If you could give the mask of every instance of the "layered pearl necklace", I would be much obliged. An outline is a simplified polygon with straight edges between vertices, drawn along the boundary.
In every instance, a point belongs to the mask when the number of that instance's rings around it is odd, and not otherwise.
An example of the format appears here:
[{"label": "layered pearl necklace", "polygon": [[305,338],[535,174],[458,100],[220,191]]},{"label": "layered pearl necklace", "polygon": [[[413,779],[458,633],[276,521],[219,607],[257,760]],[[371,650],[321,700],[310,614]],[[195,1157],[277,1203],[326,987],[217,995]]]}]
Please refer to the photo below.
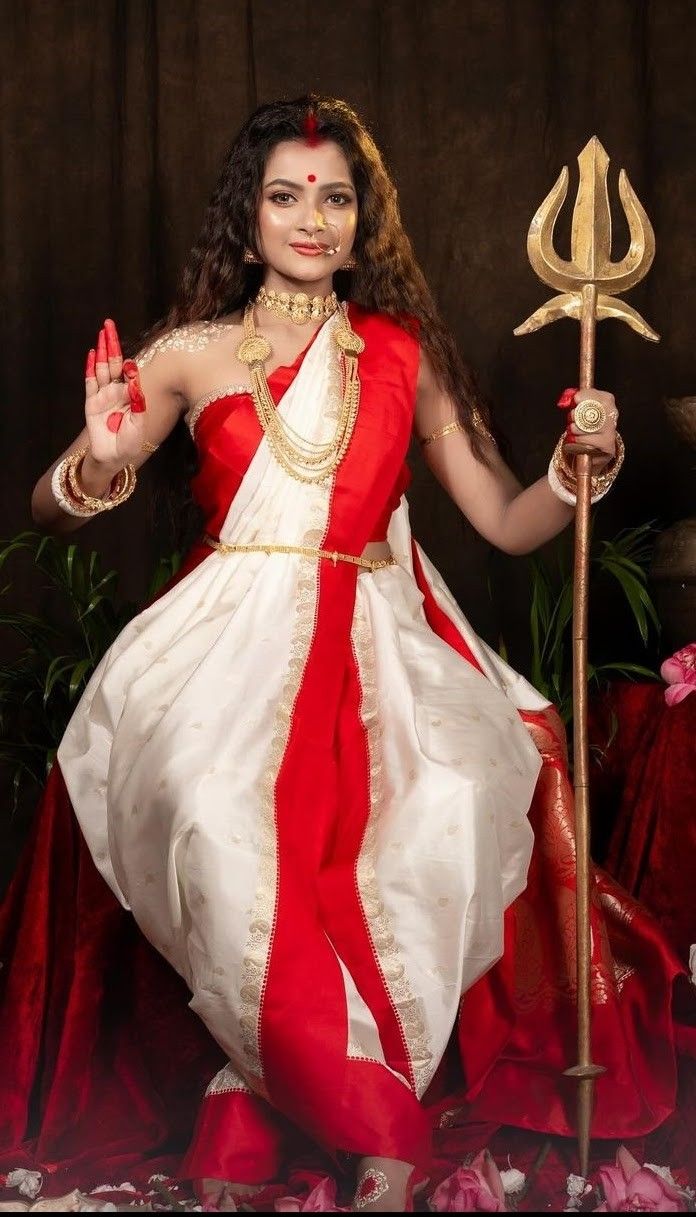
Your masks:
[{"label": "layered pearl necklace", "polygon": [[[352,330],[346,309],[333,334],[333,338],[340,350],[344,366],[343,391],[335,433],[328,442],[321,443],[306,439],[281,418],[272,398],[263,365],[272,354],[272,347],[267,338],[257,333],[254,322],[254,306],[262,302],[263,287],[256,301],[249,301],[244,312],[244,338],[237,351],[237,359],[249,366],[253,398],[256,412],[274,457],[292,478],[307,484],[320,483],[331,477],[345,455],[355,426],[360,398],[360,385],[357,356],[364,350],[364,340]],[[331,296],[314,298],[330,309],[329,317],[340,307],[334,292]],[[287,304],[296,299],[288,295]],[[298,294],[308,302],[305,293]]]}]

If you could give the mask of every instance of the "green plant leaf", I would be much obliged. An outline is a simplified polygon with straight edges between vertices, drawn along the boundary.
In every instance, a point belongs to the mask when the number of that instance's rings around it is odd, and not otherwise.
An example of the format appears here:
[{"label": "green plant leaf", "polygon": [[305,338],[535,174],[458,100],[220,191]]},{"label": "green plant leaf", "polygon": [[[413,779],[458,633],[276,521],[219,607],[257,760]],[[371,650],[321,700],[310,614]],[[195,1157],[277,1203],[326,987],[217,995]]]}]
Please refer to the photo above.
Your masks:
[{"label": "green plant leaf", "polygon": [[83,621],[89,614],[93,612],[96,607],[105,600],[105,596],[103,594],[99,594],[92,597],[88,604],[83,611],[79,613],[78,618],[79,621]]},{"label": "green plant leaf", "polygon": [[73,699],[86,673],[90,671],[92,664],[91,659],[86,658],[78,662],[74,667],[69,686],[69,697]]},{"label": "green plant leaf", "polygon": [[563,636],[572,618],[573,606],[573,585],[569,579],[564,585],[559,596],[554,613],[553,628],[549,630],[547,647],[551,648],[546,652],[552,656],[562,645]]},{"label": "green plant leaf", "polygon": [[74,658],[70,656],[61,655],[55,657],[50,664],[44,681],[43,702],[45,708],[47,702],[56,683],[64,673],[70,670],[74,663]]},{"label": "green plant leaf", "polygon": [[633,613],[634,618],[644,644],[647,644],[648,634],[648,616],[659,633],[661,627],[652,601],[642,581],[622,565],[605,558],[604,566],[615,578],[621,587]]},{"label": "green plant leaf", "polygon": [[608,671],[620,672],[627,675],[639,675],[657,681],[660,679],[658,673],[651,669],[642,665],[630,662],[618,662],[613,663],[606,663],[599,666],[597,671],[602,672],[610,672]]}]

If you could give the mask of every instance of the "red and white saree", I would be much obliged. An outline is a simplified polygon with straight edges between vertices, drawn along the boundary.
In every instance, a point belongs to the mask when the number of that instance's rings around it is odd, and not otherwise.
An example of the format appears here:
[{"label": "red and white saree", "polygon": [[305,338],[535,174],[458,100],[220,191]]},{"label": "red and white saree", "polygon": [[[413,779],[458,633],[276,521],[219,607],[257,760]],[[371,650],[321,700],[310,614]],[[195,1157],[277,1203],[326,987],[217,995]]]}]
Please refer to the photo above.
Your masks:
[{"label": "red and white saree", "polygon": [[[463,1108],[474,1118],[563,1133],[573,1131],[574,1085],[559,1075],[574,1059],[574,836],[562,726],[544,699],[475,635],[445,585],[410,534],[405,490],[419,342],[388,317],[349,306],[351,323],[367,344],[359,360],[362,399],[350,448],[332,480],[313,486],[294,481],[273,459],[247,393],[220,390],[197,417],[194,432],[202,461],[193,488],[206,513],[206,532],[227,542],[312,546],[359,555],[369,541],[388,539],[398,565],[375,571],[294,554],[221,553],[200,542],[175,580],[123,630],[99,664],[63,736],[52,786],[63,781],[87,848],[112,916],[132,914],[141,934],[187,985],[190,1005],[223,1055],[216,1072],[198,1075],[202,1105],[179,1174],[256,1182],[272,1177],[296,1131],[332,1153],[378,1154],[428,1165],[431,1123]],[[606,876],[596,875],[593,908],[595,1057],[610,1068],[598,1084],[596,1136],[624,1137],[653,1128],[674,1103],[675,1067],[669,1004],[672,978],[681,968],[654,924]],[[333,432],[341,385],[334,316],[323,325],[297,363],[270,376],[277,409],[300,434],[321,441]],[[9,1142],[28,1136],[28,1103],[47,1032],[38,1031],[16,1065]],[[36,979],[35,1021],[52,1020],[52,1042],[75,1034],[67,1028],[90,970],[70,983],[59,1022]],[[67,1044],[50,1077],[43,1073],[39,1118],[62,1107],[74,1054]],[[30,903],[32,885],[26,865],[14,885]],[[100,1002],[91,1002],[88,1023],[100,1043]],[[82,1063],[82,1113],[95,1098]],[[191,1016],[180,1005],[174,1016],[186,1041]],[[19,932],[10,910],[6,940]]]}]

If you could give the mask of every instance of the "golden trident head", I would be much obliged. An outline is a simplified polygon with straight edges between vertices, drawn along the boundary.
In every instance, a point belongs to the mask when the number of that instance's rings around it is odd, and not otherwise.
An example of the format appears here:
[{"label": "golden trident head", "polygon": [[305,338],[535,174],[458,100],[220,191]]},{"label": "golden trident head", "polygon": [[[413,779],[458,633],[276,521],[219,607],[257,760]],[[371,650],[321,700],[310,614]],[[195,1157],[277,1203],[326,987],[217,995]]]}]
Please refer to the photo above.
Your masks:
[{"label": "golden trident head", "polygon": [[609,157],[598,138],[593,135],[578,157],[580,181],[572,218],[571,260],[564,260],[555,252],[553,244],[555,222],[566,198],[568,187],[568,167],[564,166],[556,183],[535,214],[528,233],[527,248],[532,267],[543,281],[563,291],[538,309],[514,331],[515,335],[528,334],[566,315],[581,321],[587,289],[592,285],[596,294],[595,316],[597,320],[612,317],[622,319],[645,338],[658,342],[659,336],[632,307],[612,298],[632,287],[645,276],[654,258],[655,241],[653,228],[623,169],[619,176],[619,194],[630,231],[629,249],[622,260],[611,262],[611,215],[607,183]]}]

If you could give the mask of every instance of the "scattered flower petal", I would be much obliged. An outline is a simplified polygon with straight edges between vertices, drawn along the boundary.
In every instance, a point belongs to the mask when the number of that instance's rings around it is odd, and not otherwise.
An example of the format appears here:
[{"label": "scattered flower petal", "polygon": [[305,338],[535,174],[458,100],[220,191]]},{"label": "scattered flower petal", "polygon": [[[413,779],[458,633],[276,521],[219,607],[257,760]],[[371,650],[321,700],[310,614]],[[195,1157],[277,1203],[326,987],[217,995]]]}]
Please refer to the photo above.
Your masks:
[{"label": "scattered flower petal", "polygon": [[20,1193],[28,1197],[33,1200],[39,1193],[41,1189],[43,1181],[43,1177],[40,1172],[32,1171],[21,1168],[17,1168],[6,1175],[5,1187],[18,1188]]},{"label": "scattered flower petal", "polygon": [[696,689],[696,642],[686,645],[663,662],[660,671],[662,677],[668,685],[664,695],[666,703],[670,706],[676,705]]},{"label": "scattered flower petal", "polygon": [[503,1186],[506,1195],[514,1195],[520,1192],[524,1187],[526,1181],[526,1177],[524,1173],[514,1168],[511,1168],[500,1172],[500,1176]]},{"label": "scattered flower petal", "polygon": [[336,1205],[336,1195],[337,1185],[335,1180],[327,1176],[318,1183],[303,1201],[297,1197],[289,1196],[276,1199],[274,1206],[276,1212],[349,1212],[350,1208],[343,1208]]},{"label": "scattered flower petal", "polygon": [[579,1175],[573,1174],[569,1174],[567,1178],[566,1187],[568,1195],[572,1198],[581,1198],[586,1192],[589,1186],[585,1178]]},{"label": "scattered flower petal", "polygon": [[119,1185],[111,1184],[104,1184],[93,1188],[91,1194],[96,1194],[107,1191],[125,1191],[134,1193],[138,1190],[131,1182],[124,1182]]},{"label": "scattered flower petal", "polygon": [[659,1173],[640,1165],[623,1144],[616,1152],[616,1166],[601,1167],[598,1173],[605,1200],[593,1212],[643,1211],[666,1212],[686,1212],[687,1206],[682,1191]]},{"label": "scattered flower petal", "polygon": [[506,1211],[505,1191],[500,1173],[489,1151],[484,1149],[474,1159],[469,1167],[460,1167],[436,1188],[429,1200],[431,1210],[438,1212]]}]

